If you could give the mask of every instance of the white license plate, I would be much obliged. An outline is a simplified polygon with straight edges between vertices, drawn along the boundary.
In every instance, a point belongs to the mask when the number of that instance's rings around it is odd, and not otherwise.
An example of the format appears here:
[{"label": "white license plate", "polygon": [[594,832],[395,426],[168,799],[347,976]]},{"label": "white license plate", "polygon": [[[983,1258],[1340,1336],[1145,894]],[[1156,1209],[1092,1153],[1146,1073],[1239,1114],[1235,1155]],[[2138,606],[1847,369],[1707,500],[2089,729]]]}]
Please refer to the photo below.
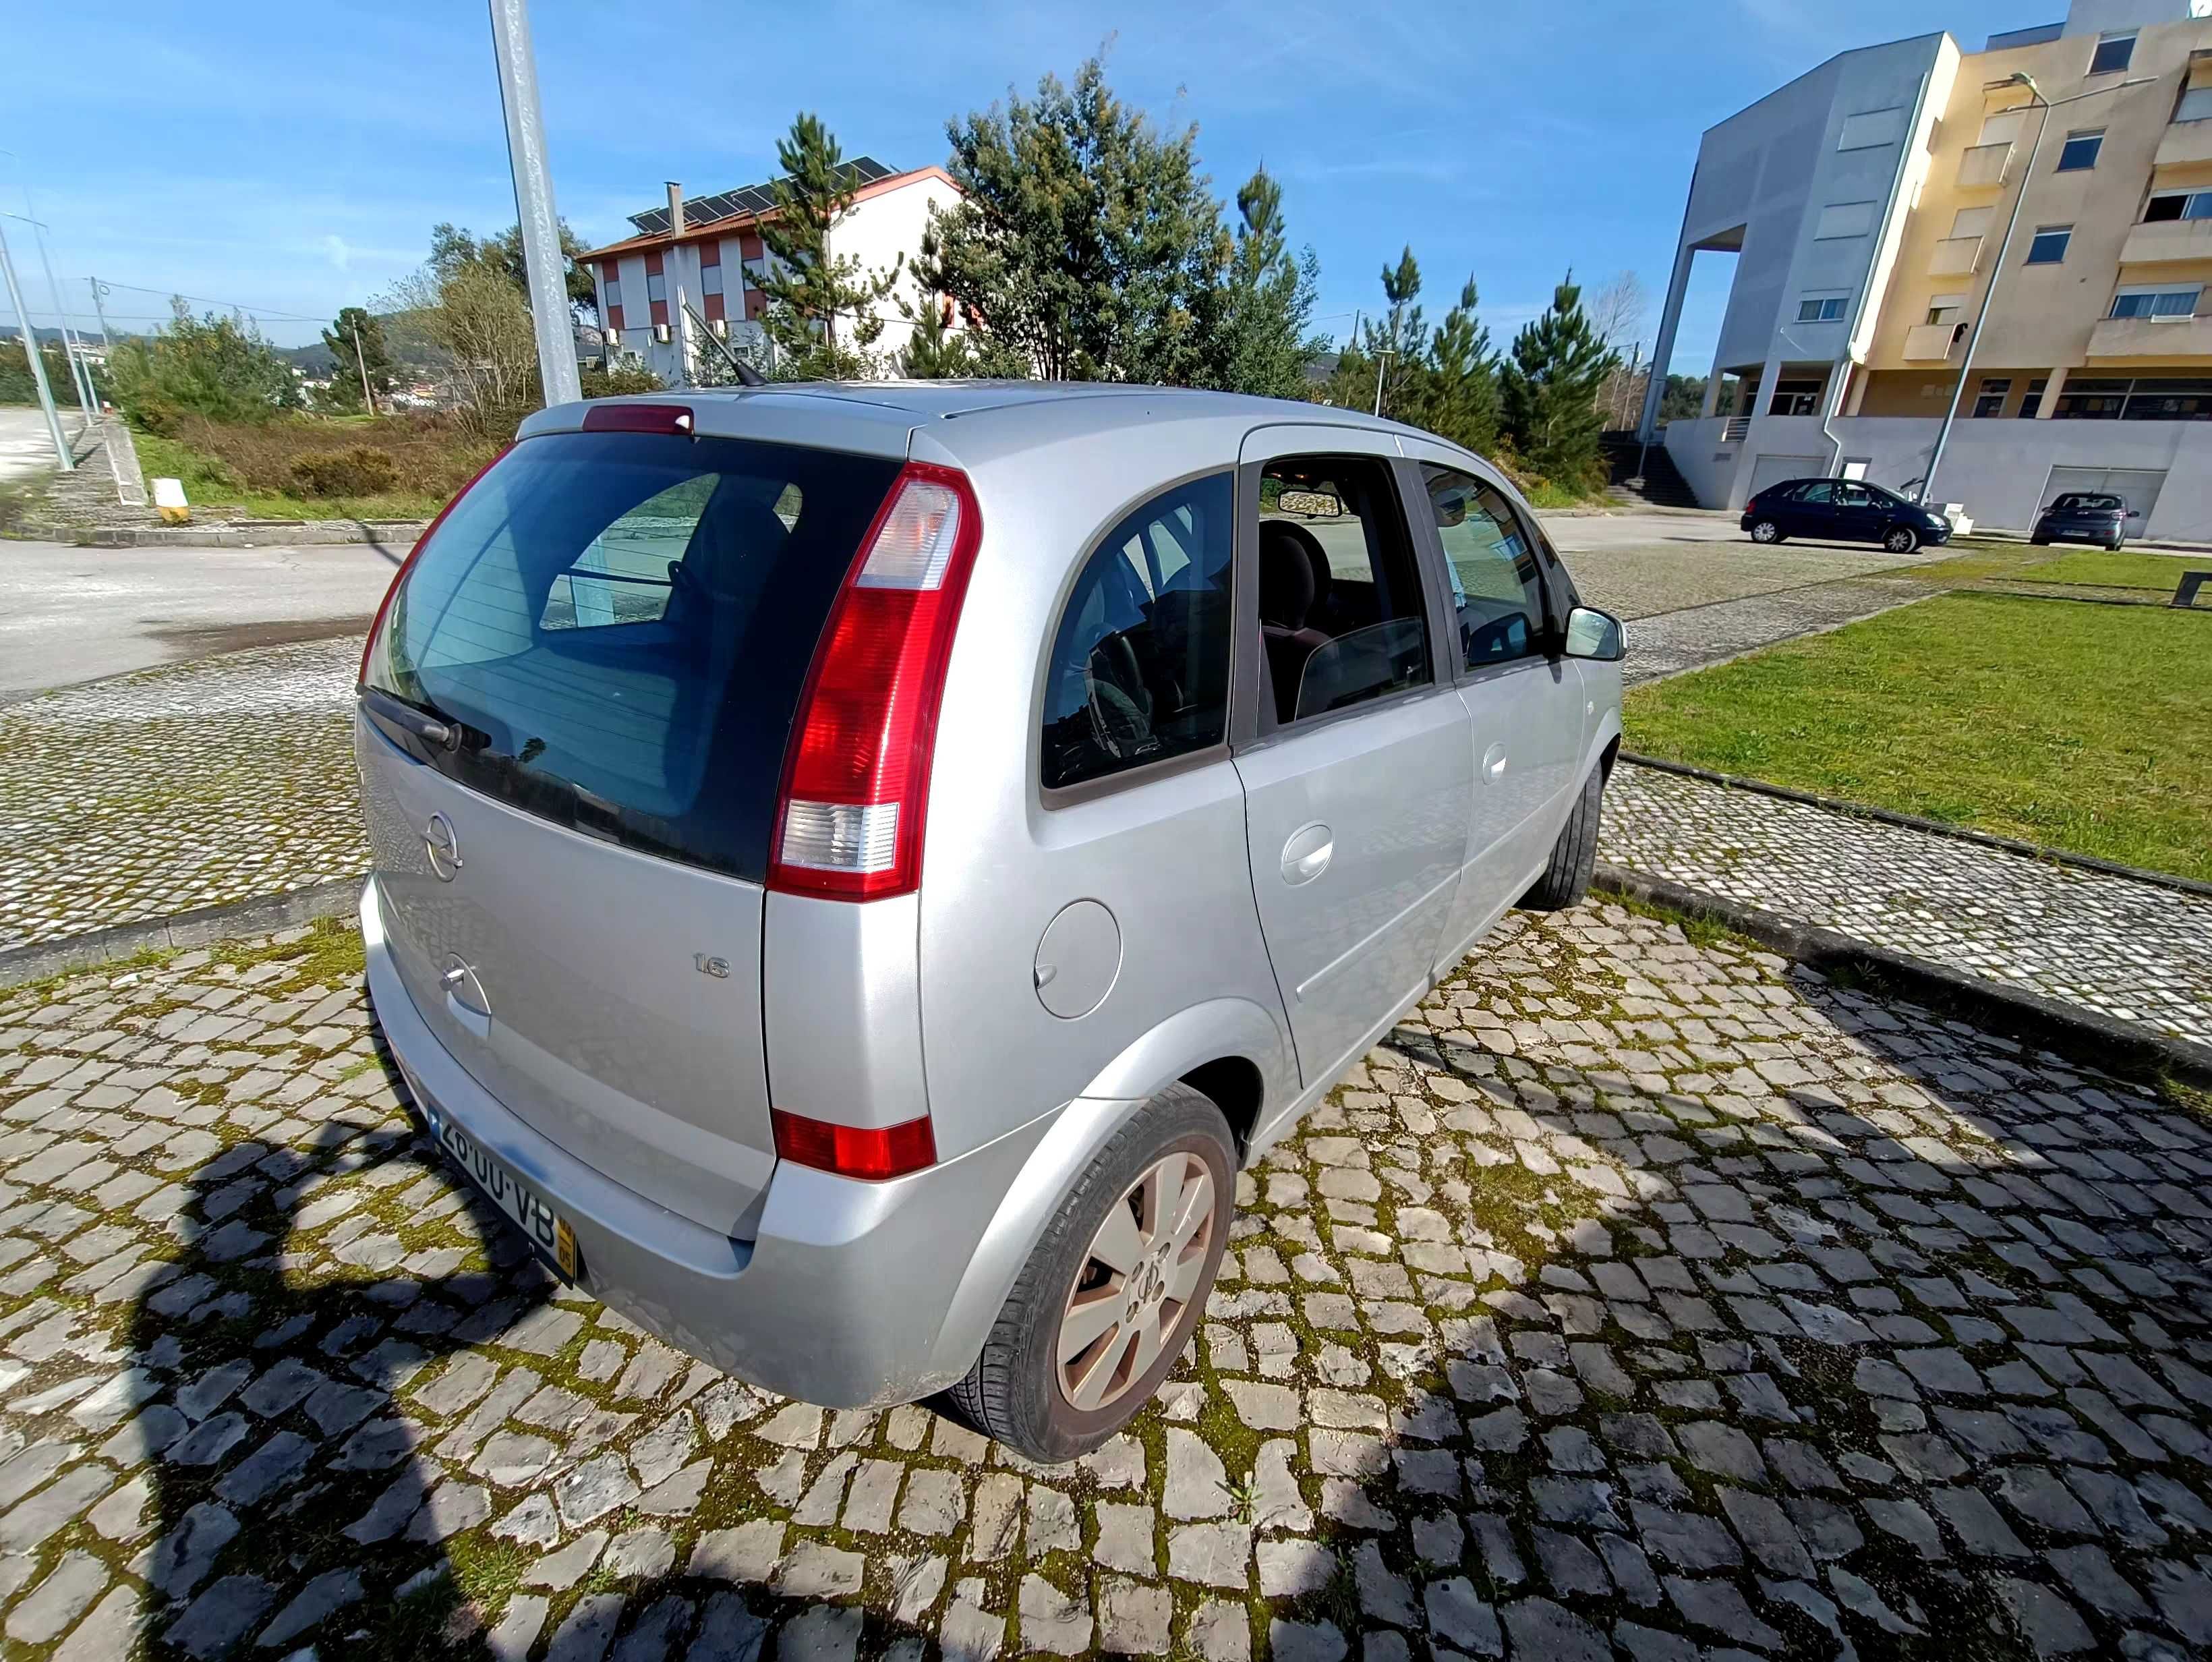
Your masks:
[{"label": "white license plate", "polygon": [[466,1131],[426,1102],[426,1112],[436,1138],[481,1191],[521,1228],[532,1245],[565,1281],[574,1282],[577,1274],[578,1254],[573,1230],[537,1190],[516,1176],[505,1163],[483,1148]]}]

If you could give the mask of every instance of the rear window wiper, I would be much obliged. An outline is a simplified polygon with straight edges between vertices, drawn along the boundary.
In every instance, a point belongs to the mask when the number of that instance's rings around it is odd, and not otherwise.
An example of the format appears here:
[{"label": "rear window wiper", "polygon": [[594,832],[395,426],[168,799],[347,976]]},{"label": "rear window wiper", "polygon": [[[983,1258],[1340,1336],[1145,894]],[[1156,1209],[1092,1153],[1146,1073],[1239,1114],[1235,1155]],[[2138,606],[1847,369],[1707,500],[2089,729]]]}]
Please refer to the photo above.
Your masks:
[{"label": "rear window wiper", "polygon": [[450,751],[458,748],[462,734],[461,725],[372,686],[362,685],[358,695],[371,714],[432,746]]}]

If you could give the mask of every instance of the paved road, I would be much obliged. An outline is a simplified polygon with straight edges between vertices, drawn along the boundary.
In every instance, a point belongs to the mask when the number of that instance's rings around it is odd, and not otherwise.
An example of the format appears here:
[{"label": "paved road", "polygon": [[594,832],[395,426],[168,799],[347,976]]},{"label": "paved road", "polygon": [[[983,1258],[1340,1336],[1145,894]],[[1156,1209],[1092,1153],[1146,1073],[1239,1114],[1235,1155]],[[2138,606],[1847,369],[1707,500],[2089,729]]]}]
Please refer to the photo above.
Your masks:
[{"label": "paved road", "polygon": [[1080,1466],[1034,1468],[917,1408],[827,1415],[718,1376],[545,1276],[412,1131],[357,990],[358,951],[346,930],[0,999],[0,1602],[10,1659],[236,1654],[584,1659],[855,1658],[1168,1655],[1221,1662],[1475,1658],[1584,1662],[1893,1656],[2182,1659],[2212,1648],[2211,1129],[2189,1111],[1896,1005],[1783,974],[1778,963],[1595,904],[1553,920],[1513,919],[1239,1186],[1240,1216],[1200,1338],[1159,1403]]},{"label": "paved road", "polygon": [[[55,450],[42,412],[36,407],[0,406],[0,481],[50,471],[56,466]],[[65,410],[61,414],[65,435],[74,440],[81,430],[81,420],[75,410]]]},{"label": "paved road", "polygon": [[307,548],[91,549],[40,542],[0,543],[0,703],[39,691],[252,646],[362,634],[404,552],[356,544]]}]

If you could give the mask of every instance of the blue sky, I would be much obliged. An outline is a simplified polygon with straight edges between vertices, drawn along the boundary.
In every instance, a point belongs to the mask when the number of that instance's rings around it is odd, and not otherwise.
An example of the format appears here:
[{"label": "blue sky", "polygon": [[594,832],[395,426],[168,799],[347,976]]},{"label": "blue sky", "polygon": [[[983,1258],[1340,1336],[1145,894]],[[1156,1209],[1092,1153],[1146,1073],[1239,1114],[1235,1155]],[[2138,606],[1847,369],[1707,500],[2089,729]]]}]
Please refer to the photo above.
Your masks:
[{"label": "blue sky", "polygon": [[[1198,122],[1200,155],[1224,199],[1261,162],[1281,178],[1293,240],[1311,242],[1322,260],[1321,328],[1340,334],[1380,300],[1379,268],[1412,243],[1434,321],[1472,272],[1499,341],[1544,305],[1567,265],[1593,286],[1624,269],[1644,279],[1654,329],[1699,131],[1837,51],[1947,26],[1972,51],[1989,32],[2062,16],[2063,0],[1951,0],[1942,13],[1909,0],[1713,0],[1666,7],[1584,0],[1318,5],[1308,0],[1140,0],[1085,6],[994,0],[956,8],[873,2],[795,6],[535,0],[533,22],[558,206],[587,240],[613,240],[673,175],[696,194],[761,180],[774,172],[774,141],[799,108],[818,110],[847,149],[905,167],[945,159],[945,122],[1106,47],[1110,83],[1164,122]],[[11,24],[12,75],[0,122],[1,210],[23,213],[27,184],[73,313],[88,307],[86,273],[110,281],[114,320],[161,314],[167,291],[260,308],[271,338],[296,344],[334,310],[372,295],[419,262],[435,221],[495,232],[514,217],[485,9],[466,0],[384,0],[375,4],[232,0],[179,24],[173,4],[96,3],[90,7],[21,7]],[[1727,263],[1708,257],[1693,287],[1674,368],[1702,371],[1718,327]],[[35,320],[52,320],[27,227],[6,222]]]}]

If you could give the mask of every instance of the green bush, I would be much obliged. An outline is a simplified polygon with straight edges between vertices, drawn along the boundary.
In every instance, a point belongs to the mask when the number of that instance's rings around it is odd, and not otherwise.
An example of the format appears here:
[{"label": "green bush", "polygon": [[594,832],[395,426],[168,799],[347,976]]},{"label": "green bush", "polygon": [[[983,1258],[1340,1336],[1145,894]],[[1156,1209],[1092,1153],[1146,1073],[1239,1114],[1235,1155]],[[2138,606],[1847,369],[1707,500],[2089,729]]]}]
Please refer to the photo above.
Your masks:
[{"label": "green bush", "polygon": [[304,493],[311,496],[349,498],[375,496],[392,489],[398,478],[398,467],[393,455],[370,445],[355,445],[341,450],[311,452],[299,456],[291,465],[292,479]]},{"label": "green bush", "polygon": [[580,395],[588,399],[665,391],[662,379],[635,361],[619,363],[611,369],[585,368],[580,372]]},{"label": "green bush", "polygon": [[[37,401],[37,391],[21,338],[12,341],[0,342],[0,405],[34,405]],[[63,348],[57,344],[41,343],[40,354],[52,395],[58,407],[76,409],[82,403]],[[105,394],[105,371],[94,364],[95,395]]]},{"label": "green bush", "polygon": [[263,423],[299,402],[298,383],[289,367],[253,326],[212,313],[196,320],[178,299],[170,327],[149,339],[125,341],[112,355],[117,400],[135,422],[151,432],[174,436],[185,417],[194,415],[230,423]]}]

